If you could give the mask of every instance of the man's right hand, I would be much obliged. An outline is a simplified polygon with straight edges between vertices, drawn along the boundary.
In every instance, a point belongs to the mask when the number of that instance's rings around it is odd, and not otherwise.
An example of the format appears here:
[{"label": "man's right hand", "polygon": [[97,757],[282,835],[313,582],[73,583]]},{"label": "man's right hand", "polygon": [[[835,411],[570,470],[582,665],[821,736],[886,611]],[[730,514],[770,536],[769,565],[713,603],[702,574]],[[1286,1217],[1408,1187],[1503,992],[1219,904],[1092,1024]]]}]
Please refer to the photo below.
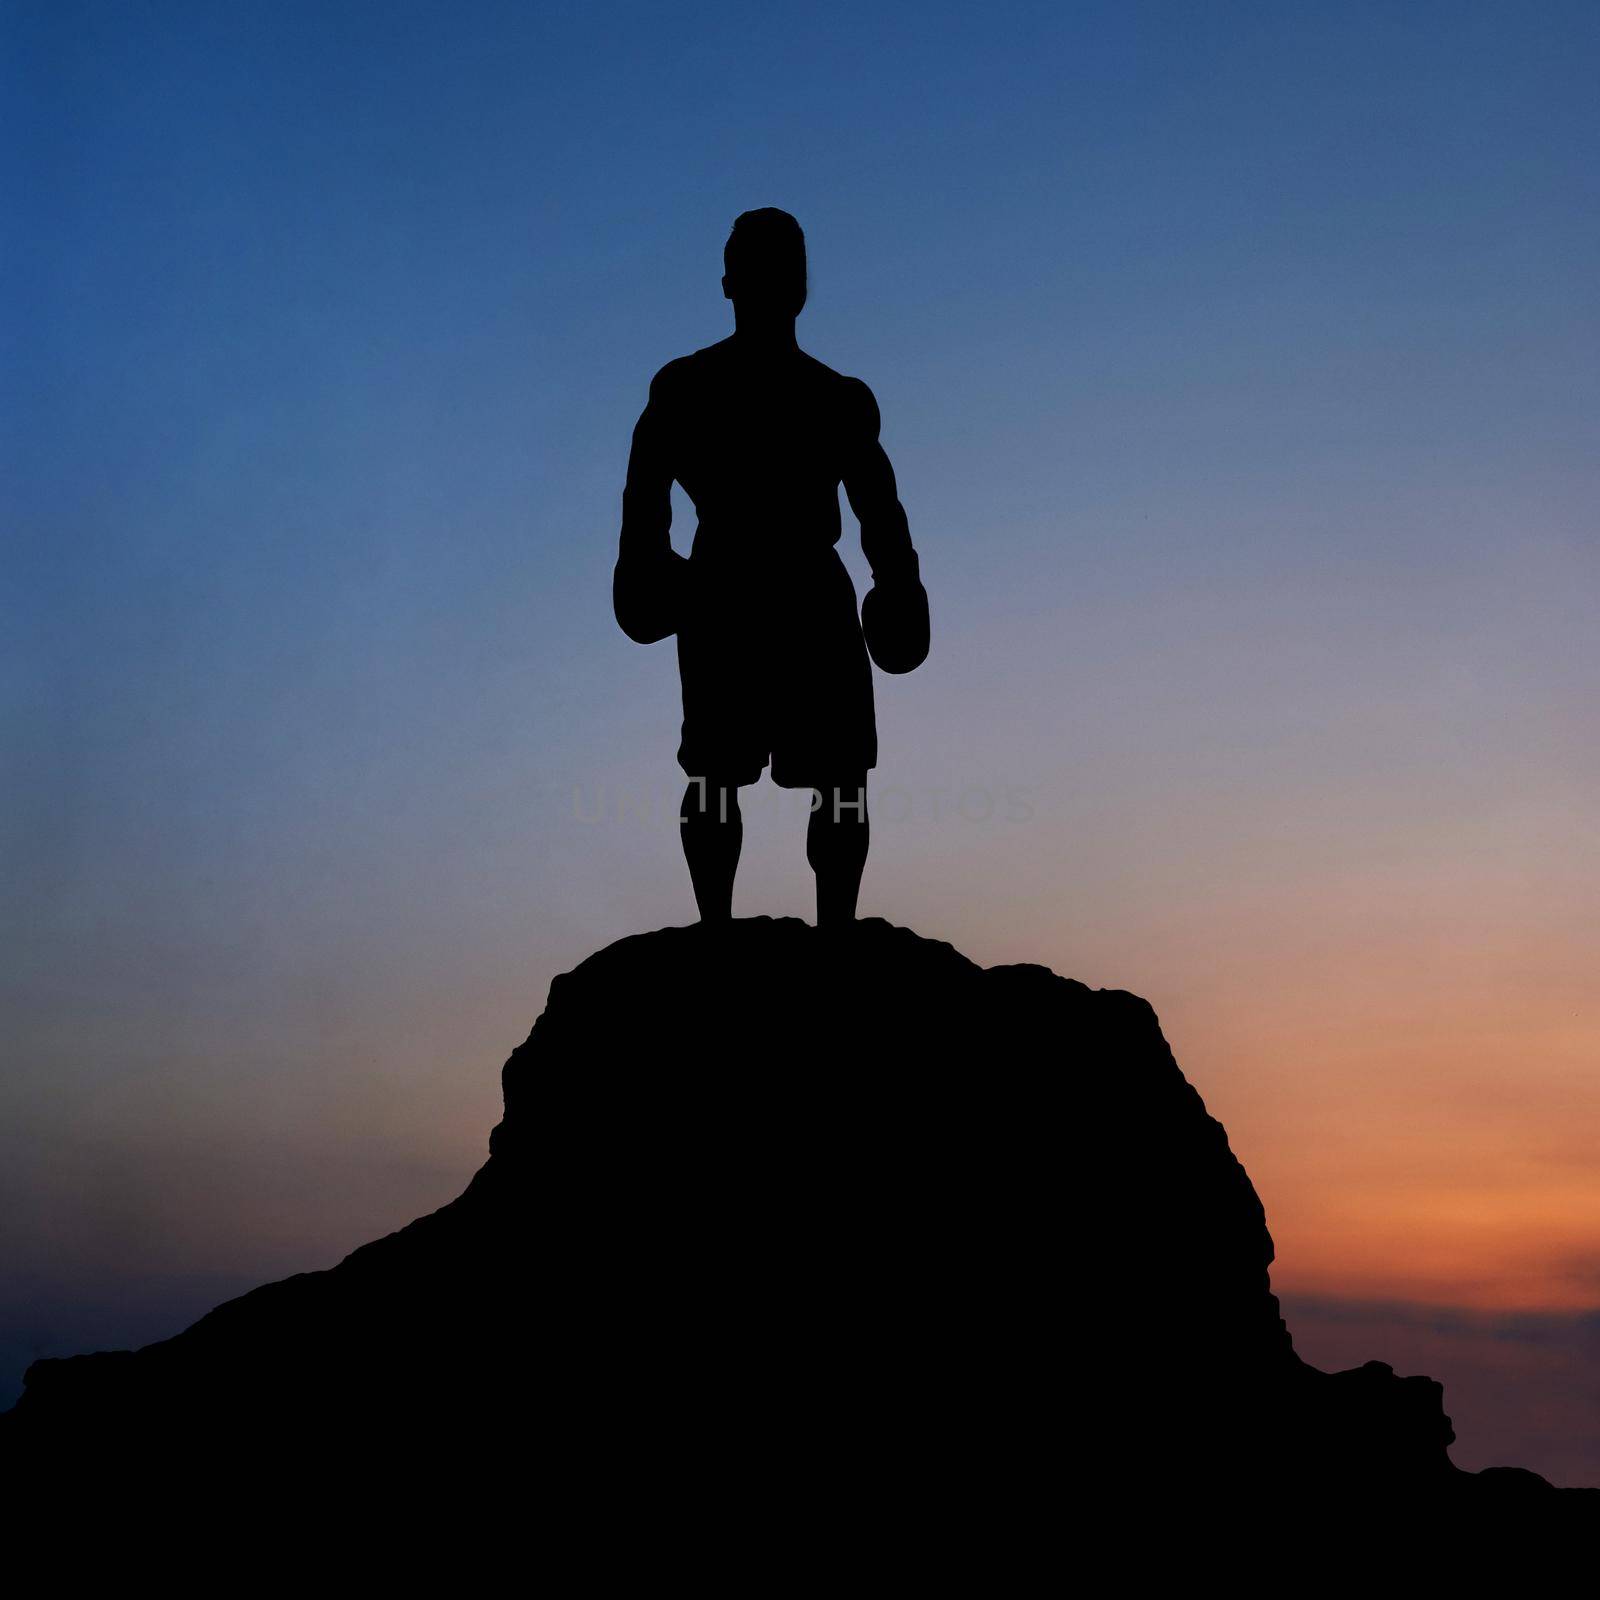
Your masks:
[{"label": "man's right hand", "polygon": [[688,560],[669,548],[664,556],[625,556],[616,563],[613,578],[613,606],[617,621],[629,638],[643,645],[656,642],[677,633],[685,616],[688,585]]},{"label": "man's right hand", "polygon": [[930,643],[930,620],[927,594],[919,578],[913,576],[895,581],[876,583],[864,597],[861,610],[862,626],[869,654],[880,669],[891,674],[906,674],[921,665],[928,655]]}]

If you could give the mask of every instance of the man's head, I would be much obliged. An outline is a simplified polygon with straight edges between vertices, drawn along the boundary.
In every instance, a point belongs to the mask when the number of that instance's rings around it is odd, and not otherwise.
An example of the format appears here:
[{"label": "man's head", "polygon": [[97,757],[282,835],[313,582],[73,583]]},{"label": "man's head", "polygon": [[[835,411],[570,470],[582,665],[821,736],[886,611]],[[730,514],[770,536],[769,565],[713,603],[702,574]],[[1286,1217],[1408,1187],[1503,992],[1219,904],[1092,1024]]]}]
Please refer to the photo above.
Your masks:
[{"label": "man's head", "polygon": [[725,274],[722,280],[724,294],[737,308],[760,319],[797,316],[805,304],[807,289],[806,251],[803,232],[794,217],[773,207],[743,212],[735,221],[724,249]]}]

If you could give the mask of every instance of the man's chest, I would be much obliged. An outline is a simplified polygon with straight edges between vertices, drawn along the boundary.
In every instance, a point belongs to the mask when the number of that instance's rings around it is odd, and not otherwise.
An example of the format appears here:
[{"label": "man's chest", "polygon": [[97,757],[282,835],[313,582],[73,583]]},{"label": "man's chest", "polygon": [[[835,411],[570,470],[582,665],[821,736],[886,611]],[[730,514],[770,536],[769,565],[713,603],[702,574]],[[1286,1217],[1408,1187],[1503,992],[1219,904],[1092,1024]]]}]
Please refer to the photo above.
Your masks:
[{"label": "man's chest", "polygon": [[848,452],[847,417],[837,398],[817,386],[728,383],[687,398],[674,423],[674,453],[683,481],[692,476],[714,489],[718,484],[749,486],[767,483],[838,484]]}]

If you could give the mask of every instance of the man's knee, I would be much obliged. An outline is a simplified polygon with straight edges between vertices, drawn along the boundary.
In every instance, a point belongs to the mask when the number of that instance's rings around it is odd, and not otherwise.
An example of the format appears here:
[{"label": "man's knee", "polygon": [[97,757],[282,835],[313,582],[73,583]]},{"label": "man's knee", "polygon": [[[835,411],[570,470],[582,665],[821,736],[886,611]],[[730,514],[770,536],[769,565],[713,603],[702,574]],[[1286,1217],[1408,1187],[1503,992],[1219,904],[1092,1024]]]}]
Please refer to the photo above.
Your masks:
[{"label": "man's knee", "polygon": [[867,819],[867,804],[865,779],[816,788],[813,792],[813,813],[817,820],[836,823],[865,823]]},{"label": "man's knee", "polygon": [[739,817],[737,785],[714,778],[697,777],[689,780],[680,811],[680,823],[705,821],[724,822]]}]

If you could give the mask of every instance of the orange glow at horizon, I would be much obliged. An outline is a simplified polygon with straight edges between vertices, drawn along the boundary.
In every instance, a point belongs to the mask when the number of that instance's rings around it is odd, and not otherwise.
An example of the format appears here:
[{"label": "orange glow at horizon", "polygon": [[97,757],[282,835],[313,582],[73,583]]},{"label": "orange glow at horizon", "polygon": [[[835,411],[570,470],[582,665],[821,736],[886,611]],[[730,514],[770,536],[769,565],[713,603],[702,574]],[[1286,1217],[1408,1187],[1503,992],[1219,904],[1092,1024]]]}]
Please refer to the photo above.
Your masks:
[{"label": "orange glow at horizon", "polygon": [[1600,1128],[1595,1068],[1600,1056],[1600,1006],[1585,956],[1581,876],[1515,885],[1489,883],[1469,862],[1455,880],[1397,882],[1386,894],[1364,892],[1350,877],[1328,884],[1302,881],[1266,900],[1225,910],[1214,931],[1173,924],[1154,945],[1096,954],[1097,982],[1120,987],[1140,962],[1154,978],[1147,990],[1178,1063],[1220,1121],[1261,1197],[1277,1250],[1271,1279],[1277,1293],[1506,1312],[1590,1310],[1600,1304],[1600,1184],[1594,1175]]}]

